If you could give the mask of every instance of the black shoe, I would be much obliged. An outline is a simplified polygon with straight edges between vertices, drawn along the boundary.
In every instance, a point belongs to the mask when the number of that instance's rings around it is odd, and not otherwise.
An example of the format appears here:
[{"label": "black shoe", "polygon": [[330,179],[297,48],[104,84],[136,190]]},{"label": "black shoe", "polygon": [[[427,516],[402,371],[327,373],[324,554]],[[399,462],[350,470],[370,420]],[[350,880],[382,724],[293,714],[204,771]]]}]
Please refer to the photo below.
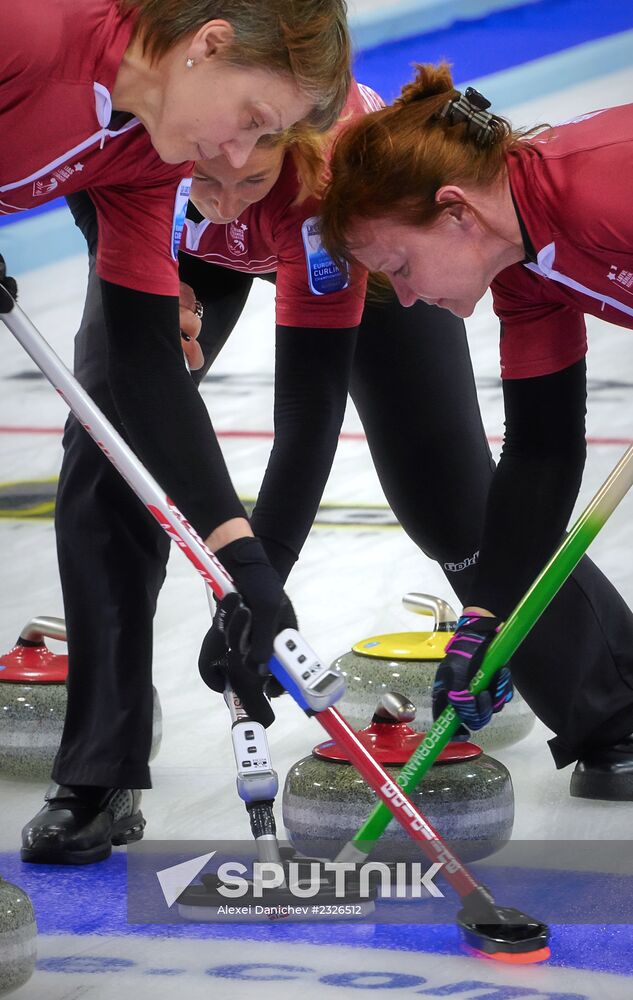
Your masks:
[{"label": "black shoe", "polygon": [[105,789],[75,786],[74,788],[52,784],[47,791],[45,807],[23,828],[21,858],[23,862],[57,864],[87,864],[103,860],[110,856],[112,847],[142,839],[145,821],[140,809],[141,792],[137,790]]},{"label": "black shoe", "polygon": [[610,747],[591,751],[586,757],[579,759],[571,778],[570,792],[573,797],[611,801],[633,801],[633,735]]}]

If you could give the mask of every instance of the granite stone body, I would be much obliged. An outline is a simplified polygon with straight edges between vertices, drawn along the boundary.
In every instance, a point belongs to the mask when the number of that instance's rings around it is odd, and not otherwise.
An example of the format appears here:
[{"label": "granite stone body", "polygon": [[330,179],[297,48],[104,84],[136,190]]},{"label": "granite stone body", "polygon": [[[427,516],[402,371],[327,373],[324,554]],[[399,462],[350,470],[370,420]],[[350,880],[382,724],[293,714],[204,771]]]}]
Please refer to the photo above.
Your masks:
[{"label": "granite stone body", "polygon": [[[483,753],[478,757],[457,763],[435,764],[414,791],[408,793],[413,802],[445,840],[453,844],[463,860],[470,861],[485,857],[499,849],[511,836],[514,818],[514,795],[510,774],[502,763]],[[311,754],[297,762],[288,772],[283,793],[283,818],[289,839],[298,852],[305,855],[333,859],[346,842],[351,839],[377,803],[377,797],[351,765],[318,759]],[[394,820],[371,852],[372,860],[391,861],[414,861],[420,859],[420,849]],[[387,770],[396,780],[402,768],[389,766]]]},{"label": "granite stone body", "polygon": [[[357,647],[334,660],[333,667],[342,672],[347,682],[345,695],[336,706],[353,727],[359,727],[370,717],[378,698],[386,691],[397,690],[412,700],[417,709],[417,718],[411,725],[419,732],[428,731],[432,724],[431,699],[432,687],[439,660],[384,658],[377,655],[364,655],[356,651]],[[512,701],[505,705],[502,711],[494,715],[489,725],[476,733],[476,741],[485,749],[500,749],[511,745],[526,737],[534,726],[535,718],[533,713],[516,689]],[[448,640],[449,634],[443,637]]]},{"label": "granite stone body", "polygon": [[[67,704],[67,691],[64,683],[22,683],[0,681],[0,775],[30,780],[48,780],[61,739]],[[153,719],[153,730],[150,760],[154,759],[159,750],[162,737],[162,712],[158,692],[154,688]]]},{"label": "granite stone body", "polygon": [[30,977],[35,967],[36,959],[36,924],[32,905],[26,893],[12,883],[5,881],[0,877],[0,997],[6,996],[24,984]]}]

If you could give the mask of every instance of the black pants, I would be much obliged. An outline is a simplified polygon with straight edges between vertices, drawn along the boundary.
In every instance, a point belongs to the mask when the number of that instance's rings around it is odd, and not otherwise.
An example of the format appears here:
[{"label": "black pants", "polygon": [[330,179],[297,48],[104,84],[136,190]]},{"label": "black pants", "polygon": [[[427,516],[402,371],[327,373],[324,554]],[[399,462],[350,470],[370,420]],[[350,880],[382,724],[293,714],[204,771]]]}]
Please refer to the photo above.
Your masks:
[{"label": "black pants", "polygon": [[[151,737],[152,694],[151,690],[152,620],[168,557],[168,540],[72,415],[67,421],[56,513],[58,549],[67,625],[70,672],[67,718],[53,774],[59,783],[128,787],[150,787],[148,759]],[[470,555],[475,554],[493,467],[481,422],[463,324],[448,313],[419,304],[408,311],[391,304],[366,306],[354,359],[352,391],[385,494],[404,529],[429,556],[439,562],[460,599],[467,593]],[[550,744],[557,767],[566,766],[591,747],[609,744],[633,731],[633,615],[605,577],[586,557],[512,660],[514,682],[538,716],[557,734]],[[209,367],[241,313],[253,280],[249,276],[205,265],[204,288],[195,287],[206,308],[201,342]],[[106,340],[98,283],[92,265],[86,304],[76,343],[75,370],[80,381],[115,425],[121,428],[105,379]],[[424,463],[416,459],[417,444],[425,445]]]}]

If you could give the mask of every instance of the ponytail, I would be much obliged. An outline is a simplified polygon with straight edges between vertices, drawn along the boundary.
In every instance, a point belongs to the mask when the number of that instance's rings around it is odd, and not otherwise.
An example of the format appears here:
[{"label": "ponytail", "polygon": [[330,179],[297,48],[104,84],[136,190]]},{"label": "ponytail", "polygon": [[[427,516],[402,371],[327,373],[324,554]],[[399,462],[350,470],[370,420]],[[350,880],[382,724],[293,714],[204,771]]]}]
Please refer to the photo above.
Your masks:
[{"label": "ponytail", "polygon": [[322,206],[322,236],[329,251],[337,261],[354,259],[348,241],[349,230],[354,220],[390,217],[411,225],[431,225],[450,205],[449,201],[438,204],[435,197],[439,188],[446,185],[485,187],[495,182],[504,171],[507,153],[527,132],[514,131],[506,120],[489,112],[490,103],[472,87],[462,93],[455,88],[448,63],[418,65],[415,79],[404,87],[401,94],[392,105],[353,121],[336,139],[330,164],[331,175]]},{"label": "ponytail", "polygon": [[400,97],[394,102],[394,106],[405,107],[414,103],[423,107],[424,122],[428,124],[434,122],[451,131],[455,126],[463,126],[455,136],[461,143],[490,147],[514,141],[514,134],[509,121],[489,112],[490,102],[472,87],[467,87],[463,94],[454,87],[448,63],[441,63],[437,67],[432,65],[419,65],[416,80],[404,87]]}]

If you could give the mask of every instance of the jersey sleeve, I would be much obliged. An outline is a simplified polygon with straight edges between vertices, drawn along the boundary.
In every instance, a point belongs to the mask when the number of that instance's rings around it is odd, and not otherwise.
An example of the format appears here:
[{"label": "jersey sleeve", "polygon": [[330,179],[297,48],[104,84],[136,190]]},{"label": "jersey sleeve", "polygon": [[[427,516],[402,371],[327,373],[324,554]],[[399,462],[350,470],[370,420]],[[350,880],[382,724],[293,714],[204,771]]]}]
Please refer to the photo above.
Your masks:
[{"label": "jersey sleeve", "polygon": [[500,357],[502,379],[527,378],[552,374],[566,368],[580,360],[587,352],[586,329],[583,312],[548,296],[548,283],[531,272],[521,263],[506,269],[497,276],[491,286],[494,310],[501,322]]},{"label": "jersey sleeve", "polygon": [[572,205],[563,218],[561,208],[558,224],[566,229],[571,239],[581,247],[590,247],[598,251],[616,255],[614,259],[633,260],[633,214],[630,210],[631,180],[633,173],[633,104],[610,109],[595,116],[592,121],[601,134],[601,144],[595,144],[589,153],[580,148],[570,162],[565,179],[565,189],[561,189],[559,205]]},{"label": "jersey sleeve", "polygon": [[43,79],[54,70],[56,53],[60,44],[62,21],[54,5],[47,5],[45,10],[32,3],[3,4],[1,16],[0,83],[3,89],[3,98],[9,101],[9,96],[14,100],[24,92],[32,96],[34,84]]},{"label": "jersey sleeve", "polygon": [[279,325],[321,328],[351,328],[358,325],[363,312],[367,278],[366,270],[354,266],[348,274],[342,274],[322,247],[319,236],[318,203],[315,199],[308,199],[299,206],[292,206],[279,215],[279,222],[273,224],[272,237],[278,257],[276,304],[276,320]]},{"label": "jersey sleeve", "polygon": [[97,273],[104,280],[138,291],[161,295],[179,295],[178,265],[178,249],[183,228],[190,187],[190,179],[172,175],[173,171],[165,179],[157,178],[153,185],[149,177],[147,185],[96,187],[89,192],[97,210],[99,236],[97,260]]}]

